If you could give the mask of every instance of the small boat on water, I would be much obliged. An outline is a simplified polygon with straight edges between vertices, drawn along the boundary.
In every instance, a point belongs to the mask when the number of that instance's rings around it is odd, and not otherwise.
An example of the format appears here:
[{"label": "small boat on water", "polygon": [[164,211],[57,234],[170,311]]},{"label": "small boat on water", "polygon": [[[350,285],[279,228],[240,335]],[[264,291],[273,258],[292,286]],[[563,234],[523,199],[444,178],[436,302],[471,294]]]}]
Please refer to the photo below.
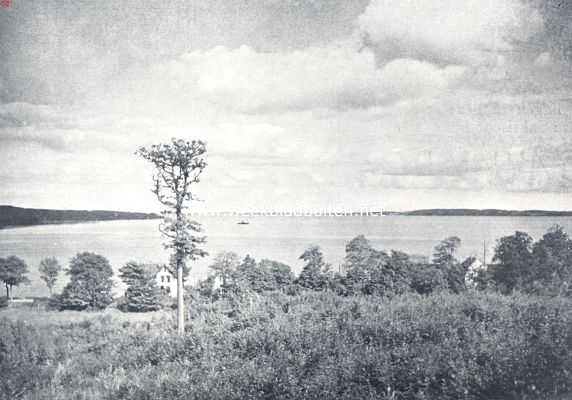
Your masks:
[{"label": "small boat on water", "polygon": [[249,223],[249,222],[245,220],[240,220],[242,221],[237,222],[237,224],[242,225],[248,225]]}]

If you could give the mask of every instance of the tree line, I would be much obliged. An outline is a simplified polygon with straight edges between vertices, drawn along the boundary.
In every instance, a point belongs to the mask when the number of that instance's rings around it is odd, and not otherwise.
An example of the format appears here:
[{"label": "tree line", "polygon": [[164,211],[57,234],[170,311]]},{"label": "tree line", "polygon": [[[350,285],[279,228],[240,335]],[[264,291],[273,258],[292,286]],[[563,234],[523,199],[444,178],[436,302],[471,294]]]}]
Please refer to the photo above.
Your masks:
[{"label": "tree line", "polygon": [[[365,236],[359,235],[346,244],[344,261],[339,272],[334,272],[319,246],[311,245],[298,257],[304,266],[296,276],[289,265],[277,261],[265,259],[258,262],[248,254],[242,259],[235,252],[223,252],[216,255],[209,267],[209,276],[186,290],[186,295],[213,299],[230,298],[251,293],[262,294],[278,290],[294,295],[302,290],[331,291],[343,296],[358,295],[372,295],[390,297],[412,291],[423,295],[443,290],[460,293],[470,288],[481,290],[493,290],[508,294],[514,291],[543,295],[572,295],[572,240],[560,225],[552,226],[536,243],[527,233],[518,231],[497,241],[492,262],[476,272],[472,280],[467,279],[469,268],[475,259],[471,257],[461,261],[456,256],[462,240],[454,236],[444,239],[435,246],[431,262],[421,262],[406,253],[396,250],[387,251],[376,249]],[[94,253],[82,252],[73,257],[65,271],[70,280],[59,295],[51,293],[63,269],[55,257],[44,258],[39,264],[40,277],[49,289],[53,304],[60,310],[94,310],[106,308],[113,303],[113,270],[107,258]],[[140,263],[131,260],[119,269],[119,276],[127,288],[123,296],[117,300],[117,306],[125,311],[136,312],[154,311],[170,303],[165,301],[164,294],[157,285],[155,277],[162,265]],[[29,283],[27,263],[15,256],[0,259],[0,279],[6,287],[6,299],[11,299],[13,287]],[[175,275],[176,265],[169,265],[169,270]]]},{"label": "tree line", "polygon": [[363,235],[357,236],[346,245],[346,254],[340,272],[333,272],[331,265],[327,263],[319,246],[310,246],[299,258],[305,264],[296,278],[287,265],[266,260],[257,263],[248,255],[241,262],[236,254],[227,252],[218,255],[211,266],[211,276],[199,284],[200,293],[215,298],[246,290],[259,293],[279,289],[292,293],[305,289],[317,291],[332,291],[339,295],[373,295],[390,297],[412,291],[424,295],[444,290],[457,294],[469,289],[497,291],[506,294],[516,291],[540,295],[572,295],[572,240],[560,225],[552,226],[537,243],[526,233],[518,231],[497,241],[492,262],[474,271],[469,270],[477,258],[469,257],[460,261],[456,255],[462,241],[456,236],[446,238],[436,245],[431,262],[422,262],[402,251],[392,250],[388,252],[374,248],[371,242]]}]

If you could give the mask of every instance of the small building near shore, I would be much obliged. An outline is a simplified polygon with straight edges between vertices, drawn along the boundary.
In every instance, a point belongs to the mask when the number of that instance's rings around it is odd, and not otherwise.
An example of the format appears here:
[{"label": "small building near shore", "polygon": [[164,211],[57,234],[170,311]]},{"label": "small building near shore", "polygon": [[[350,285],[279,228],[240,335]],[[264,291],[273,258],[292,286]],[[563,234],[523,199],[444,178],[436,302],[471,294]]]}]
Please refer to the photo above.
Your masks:
[{"label": "small building near shore", "polygon": [[167,267],[166,265],[162,265],[157,272],[155,277],[157,286],[161,291],[162,293],[171,297],[176,297],[177,289],[177,282],[176,278]]}]

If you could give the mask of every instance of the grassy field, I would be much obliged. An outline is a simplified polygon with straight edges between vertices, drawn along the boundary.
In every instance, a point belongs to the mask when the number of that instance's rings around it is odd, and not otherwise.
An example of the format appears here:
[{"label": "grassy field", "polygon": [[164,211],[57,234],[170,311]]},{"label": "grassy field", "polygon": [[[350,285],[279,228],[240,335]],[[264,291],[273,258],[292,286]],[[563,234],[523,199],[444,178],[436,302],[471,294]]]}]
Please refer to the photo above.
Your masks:
[{"label": "grassy field", "polygon": [[217,302],[193,302],[186,336],[175,336],[172,312],[128,314],[113,310],[95,313],[36,311],[24,308],[0,310],[0,399],[365,399],[535,399],[559,399],[572,390],[572,302],[564,298],[543,299],[519,295],[510,296],[482,293],[467,293],[463,295],[438,294],[427,297],[407,295],[388,300],[371,296],[340,297],[330,293],[304,292],[293,297],[278,293]]},{"label": "grassy field", "polygon": [[174,311],[163,311],[143,313],[127,313],[111,308],[101,311],[88,312],[82,311],[52,311],[36,310],[31,306],[21,305],[23,306],[12,307],[0,310],[0,318],[5,318],[11,321],[29,324],[36,327],[46,327],[73,324],[87,323],[102,319],[109,321],[110,325],[121,325],[125,323],[131,324],[136,323],[148,323],[155,324],[160,321],[172,324],[172,319],[174,316]]}]

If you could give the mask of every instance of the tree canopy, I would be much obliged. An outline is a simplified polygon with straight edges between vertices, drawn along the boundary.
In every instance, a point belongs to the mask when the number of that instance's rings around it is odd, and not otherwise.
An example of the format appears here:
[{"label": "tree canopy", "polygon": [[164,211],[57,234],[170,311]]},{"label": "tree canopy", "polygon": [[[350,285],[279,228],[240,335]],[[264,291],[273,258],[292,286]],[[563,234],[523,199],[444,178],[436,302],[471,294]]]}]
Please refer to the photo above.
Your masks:
[{"label": "tree canopy", "polygon": [[541,292],[551,292],[555,294],[562,293],[569,293],[572,289],[572,241],[569,236],[560,225],[555,225],[549,229],[547,233],[538,241],[533,245],[532,254],[532,263],[531,278],[534,291]]},{"label": "tree canopy", "polygon": [[57,281],[59,274],[62,269],[62,267],[59,263],[55,257],[48,257],[41,260],[39,267],[40,279],[44,281],[50,292],[51,296],[53,288]]},{"label": "tree canopy", "polygon": [[28,267],[24,260],[15,256],[10,256],[6,258],[0,258],[0,280],[5,284],[6,290],[6,297],[10,299],[12,298],[13,287],[22,284],[26,284],[30,282],[26,275],[28,272]]},{"label": "tree canopy", "polygon": [[330,265],[325,262],[323,254],[319,246],[311,245],[313,246],[308,247],[299,258],[305,262],[305,264],[301,272],[298,277],[297,282],[300,286],[310,289],[317,290],[327,290],[331,276]]},{"label": "tree canopy", "polygon": [[434,249],[433,258],[433,263],[442,266],[446,266],[451,265],[458,262],[455,256],[457,250],[461,244],[461,240],[456,236],[452,236],[446,238],[436,245]]},{"label": "tree canopy", "polygon": [[69,269],[65,272],[70,276],[70,281],[64,289],[60,298],[60,309],[82,310],[89,309],[105,309],[112,301],[112,291],[113,283],[112,281],[113,271],[111,266],[106,258],[100,255],[89,252],[83,252],[76,255],[70,262]]},{"label": "tree canopy", "polygon": [[132,312],[142,312],[155,311],[161,308],[161,295],[159,289],[156,284],[155,277],[158,270],[158,266],[151,264],[143,264],[131,261],[123,266],[120,270],[120,277],[127,286],[125,294],[125,302],[121,305],[124,310]]},{"label": "tree canopy", "polygon": [[523,287],[529,281],[531,276],[532,256],[532,246],[533,240],[526,232],[516,231],[515,234],[503,237],[498,240],[495,249],[493,260],[496,264],[492,272],[492,276],[495,281],[503,292],[511,292],[516,288]]},{"label": "tree canopy", "polygon": [[209,265],[209,269],[211,269],[213,277],[219,279],[221,283],[220,288],[221,293],[223,296],[230,291],[235,283],[236,277],[236,271],[240,261],[238,255],[233,252],[221,252],[214,257],[213,262]]}]

